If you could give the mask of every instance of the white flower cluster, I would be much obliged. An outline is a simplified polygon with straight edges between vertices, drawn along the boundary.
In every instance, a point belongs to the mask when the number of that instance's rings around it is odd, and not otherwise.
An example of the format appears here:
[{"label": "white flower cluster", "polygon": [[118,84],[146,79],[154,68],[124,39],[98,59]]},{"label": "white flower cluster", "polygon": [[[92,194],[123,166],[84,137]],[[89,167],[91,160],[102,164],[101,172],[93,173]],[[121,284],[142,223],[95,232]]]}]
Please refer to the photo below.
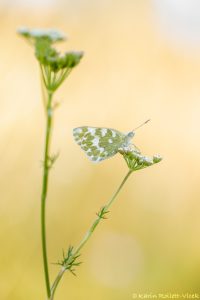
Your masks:
[{"label": "white flower cluster", "polygon": [[162,159],[163,158],[159,155],[158,154],[154,155],[151,157],[140,154],[142,153],[134,146],[135,147],[129,146],[125,146],[127,147],[120,147],[118,151],[119,151],[119,153],[123,155],[129,167],[134,169],[137,170],[150,166],[161,161]]}]

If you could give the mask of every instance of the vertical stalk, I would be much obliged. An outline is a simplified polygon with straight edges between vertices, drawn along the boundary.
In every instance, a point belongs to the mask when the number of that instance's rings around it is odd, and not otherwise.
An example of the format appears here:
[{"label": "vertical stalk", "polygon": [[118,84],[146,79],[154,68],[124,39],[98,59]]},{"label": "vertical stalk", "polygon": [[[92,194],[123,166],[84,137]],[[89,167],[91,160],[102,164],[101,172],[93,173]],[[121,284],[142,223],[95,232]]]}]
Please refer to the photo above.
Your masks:
[{"label": "vertical stalk", "polygon": [[50,287],[50,284],[48,266],[47,246],[46,243],[46,209],[45,211],[46,206],[46,202],[48,186],[49,170],[49,158],[50,144],[52,125],[53,110],[52,109],[52,92],[48,91],[48,100],[46,110],[47,110],[46,119],[46,125],[45,146],[44,154],[43,171],[43,182],[42,186],[41,203],[41,228],[42,246],[43,260],[45,279],[47,295],[49,299],[51,295]]}]

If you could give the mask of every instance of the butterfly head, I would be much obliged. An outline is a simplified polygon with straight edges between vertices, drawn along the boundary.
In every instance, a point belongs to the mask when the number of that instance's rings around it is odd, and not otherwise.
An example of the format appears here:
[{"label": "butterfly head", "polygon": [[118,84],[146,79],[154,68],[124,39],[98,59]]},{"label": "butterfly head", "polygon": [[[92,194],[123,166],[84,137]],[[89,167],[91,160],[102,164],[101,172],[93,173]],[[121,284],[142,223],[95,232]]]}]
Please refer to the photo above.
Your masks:
[{"label": "butterfly head", "polygon": [[136,132],[132,131],[127,134],[127,138],[130,140],[134,137],[135,133]]},{"label": "butterfly head", "polygon": [[151,120],[149,119],[143,123],[131,131],[126,135],[126,138],[127,142],[130,142],[132,138],[133,138],[135,134],[135,130],[139,129],[141,127],[145,124],[149,122]]},{"label": "butterfly head", "polygon": [[132,132],[128,132],[126,136],[126,143],[128,143],[129,144],[133,137],[134,137],[135,133],[134,131],[130,131]]}]

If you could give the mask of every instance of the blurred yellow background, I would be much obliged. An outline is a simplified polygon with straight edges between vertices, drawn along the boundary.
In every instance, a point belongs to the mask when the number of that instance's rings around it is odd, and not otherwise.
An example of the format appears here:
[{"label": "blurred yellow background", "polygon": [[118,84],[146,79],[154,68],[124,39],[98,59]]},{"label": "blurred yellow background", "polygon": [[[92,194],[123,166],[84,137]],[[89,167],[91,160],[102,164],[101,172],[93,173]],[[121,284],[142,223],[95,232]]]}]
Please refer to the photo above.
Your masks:
[{"label": "blurred yellow background", "polygon": [[[0,299],[19,300],[45,299],[45,291],[40,242],[40,201],[43,147],[45,123],[40,91],[39,70],[33,51],[16,33],[16,29],[22,25],[29,27],[57,28],[68,34],[69,40],[58,47],[63,50],[84,50],[85,56],[55,96],[63,105],[56,111],[52,152],[60,151],[60,156],[51,173],[47,212],[48,242],[49,261],[53,263],[62,257],[62,249],[67,249],[69,245],[77,245],[94,218],[95,214],[114,192],[128,169],[119,154],[99,164],[92,164],[73,141],[72,128],[83,125],[111,127],[125,132],[129,131],[150,117],[152,122],[138,130],[133,142],[147,155],[158,153],[165,157],[161,163],[132,175],[112,208],[109,218],[98,227],[93,237],[82,251],[81,259],[84,263],[77,269],[77,278],[66,272],[55,299],[79,299],[111,300],[132,299],[132,293],[194,293],[200,292],[199,280],[200,272],[200,143],[199,139],[200,133],[200,3],[195,0],[155,0],[53,1],[0,1],[0,35],[1,39],[0,54],[1,61],[0,74],[0,147],[1,159],[0,224]],[[51,263],[50,274],[52,281],[59,268]]]}]

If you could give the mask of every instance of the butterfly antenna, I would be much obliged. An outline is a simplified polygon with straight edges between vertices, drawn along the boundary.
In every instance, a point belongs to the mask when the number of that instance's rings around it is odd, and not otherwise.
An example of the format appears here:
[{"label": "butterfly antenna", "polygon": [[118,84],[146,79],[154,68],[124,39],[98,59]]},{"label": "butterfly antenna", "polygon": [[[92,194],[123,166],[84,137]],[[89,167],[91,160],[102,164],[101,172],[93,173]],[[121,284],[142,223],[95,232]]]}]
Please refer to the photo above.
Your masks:
[{"label": "butterfly antenna", "polygon": [[147,120],[143,123],[137,127],[132,130],[134,131],[138,129],[149,122],[151,120],[149,119]]}]

